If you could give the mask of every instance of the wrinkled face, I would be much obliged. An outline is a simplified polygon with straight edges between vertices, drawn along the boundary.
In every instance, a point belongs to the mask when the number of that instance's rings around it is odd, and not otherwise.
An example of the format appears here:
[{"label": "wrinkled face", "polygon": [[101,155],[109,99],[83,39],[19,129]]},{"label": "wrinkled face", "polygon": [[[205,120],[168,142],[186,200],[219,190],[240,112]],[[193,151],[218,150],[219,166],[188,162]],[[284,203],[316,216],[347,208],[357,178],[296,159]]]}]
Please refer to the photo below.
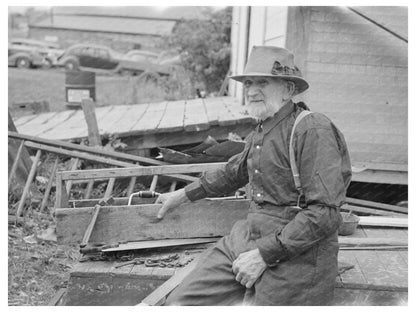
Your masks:
[{"label": "wrinkled face", "polygon": [[250,77],[244,80],[244,91],[245,99],[249,114],[257,119],[264,120],[274,115],[286,102],[290,98],[294,90],[294,85],[291,83],[281,79],[265,77]]}]

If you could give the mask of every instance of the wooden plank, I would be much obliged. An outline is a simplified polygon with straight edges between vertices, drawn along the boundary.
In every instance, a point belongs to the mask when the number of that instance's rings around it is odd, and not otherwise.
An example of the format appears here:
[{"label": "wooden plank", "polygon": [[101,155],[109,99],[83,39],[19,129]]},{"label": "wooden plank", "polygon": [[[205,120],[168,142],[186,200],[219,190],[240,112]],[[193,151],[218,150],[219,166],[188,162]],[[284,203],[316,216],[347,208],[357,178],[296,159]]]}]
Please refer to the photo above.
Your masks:
[{"label": "wooden plank", "polygon": [[244,138],[253,130],[254,125],[245,123],[247,124],[239,124],[231,126],[212,126],[207,130],[196,132],[183,132],[149,133],[143,135],[139,133],[128,133],[126,138],[123,141],[130,146],[139,146],[143,148],[168,147],[170,146],[190,144],[203,142],[208,136],[211,136],[217,140],[227,140],[230,132],[236,133],[237,134]]},{"label": "wooden plank", "polygon": [[16,214],[17,217],[23,216],[23,210],[25,203],[27,195],[28,196],[30,189],[31,184],[35,176],[36,170],[37,170],[37,166],[41,156],[41,150],[37,150],[31,169],[24,188],[23,191],[22,195],[20,199]]},{"label": "wooden plank", "polygon": [[338,259],[339,261],[354,265],[354,268],[351,269],[346,271],[340,275],[341,280],[343,284],[346,283],[354,283],[367,284],[367,281],[360,268],[357,260],[355,256],[353,251],[348,251],[342,250],[339,252]]},{"label": "wooden plank", "polygon": [[[361,269],[367,280],[369,284],[376,286],[386,286],[407,287],[407,271],[394,270],[394,271],[387,270],[381,261],[377,253],[385,254],[387,251],[380,252],[374,251],[360,251],[355,253],[356,257]],[[386,255],[382,256],[385,257]]]},{"label": "wooden plank", "polygon": [[130,132],[134,132],[139,131],[142,133],[155,132],[165,112],[167,102],[162,102],[158,103],[154,103],[150,104],[146,111],[140,120],[135,123],[130,130]]},{"label": "wooden plank", "polygon": [[47,203],[50,193],[52,186],[53,181],[55,177],[56,172],[58,165],[59,159],[57,156],[56,158],[47,184],[40,208],[40,212],[43,212],[47,204]]},{"label": "wooden plank", "polygon": [[167,295],[177,287],[192,270],[196,267],[197,259],[196,259],[183,268],[177,271],[176,274],[164,283],[149,295],[145,298],[142,301],[139,305],[152,306],[158,305]]},{"label": "wooden plank", "polygon": [[408,209],[409,208],[392,205],[365,200],[348,197],[347,196],[346,201],[349,203],[354,205],[365,206],[378,209],[384,210],[388,210],[396,212],[404,213],[408,213]]},{"label": "wooden plank", "polygon": [[162,119],[159,124],[157,128],[158,132],[173,132],[180,131],[184,130],[184,121],[185,103],[184,99],[179,101],[171,101],[167,103],[166,109]]},{"label": "wooden plank", "polygon": [[134,190],[134,188],[136,181],[137,178],[135,177],[131,177],[128,188],[127,189],[126,195],[129,197],[132,194]]},{"label": "wooden plank", "polygon": [[67,292],[67,288],[59,288],[59,289],[55,294],[51,300],[49,301],[48,306],[57,306],[61,304],[62,299],[66,293]]},{"label": "wooden plank", "polygon": [[225,108],[223,102],[218,99],[220,98],[214,97],[212,98],[207,98],[203,99],[203,101],[209,124],[212,126],[215,125],[219,125],[219,122],[220,116],[223,112],[224,114]]},{"label": "wooden plank", "polygon": [[359,237],[358,238],[354,237],[350,237],[340,236],[339,239],[339,243],[340,247],[353,247],[376,246],[408,246],[408,241],[407,239],[399,238],[373,238],[369,237],[365,238]]},{"label": "wooden plank", "polygon": [[112,105],[110,109],[103,114],[98,114],[98,113],[101,108],[97,108],[97,121],[98,125],[99,133],[104,134],[110,134],[113,133],[109,131],[109,125],[110,125],[116,122],[121,123],[123,122],[123,117],[127,116],[128,107],[130,106],[124,105]]},{"label": "wooden plank", "polygon": [[[58,154],[63,155],[89,160],[109,165],[117,166],[122,167],[126,167],[130,169],[134,169],[134,164],[102,157],[80,152],[67,150],[61,148],[57,148],[45,145],[29,142],[25,142],[25,146],[50,152]],[[183,181],[190,182],[197,180],[197,178],[181,174],[169,174],[170,177],[176,179]],[[139,168],[143,168],[142,167],[135,165]],[[88,172],[85,169],[84,172]],[[117,176],[115,173],[113,176]],[[94,178],[93,176],[88,178]],[[111,178],[112,176],[106,177]],[[163,173],[160,174],[164,175]]]},{"label": "wooden plank", "polygon": [[361,172],[353,172],[352,177],[352,181],[357,182],[374,183],[391,184],[408,185],[408,173],[406,172],[393,171],[373,170],[366,170]]},{"label": "wooden plank", "polygon": [[57,116],[58,116],[59,112],[50,112],[41,114],[34,115],[37,117],[33,119],[28,123],[24,124],[17,125],[19,126],[19,131],[26,132],[28,132],[32,134],[35,132],[39,132],[39,129],[44,129],[44,125],[49,121],[53,119]]},{"label": "wooden plank", "polygon": [[118,134],[123,133],[129,133],[130,131],[136,123],[141,121],[145,113],[149,106],[149,104],[140,104],[138,105],[127,105],[125,108],[125,113],[122,117],[117,120],[114,120],[113,122],[106,126],[106,132]]},{"label": "wooden plank", "polygon": [[83,113],[81,110],[76,110],[69,118],[56,125],[56,126],[47,131],[43,132],[41,135],[42,137],[46,137],[49,139],[69,139],[78,137],[74,134],[81,132],[80,128],[84,128],[87,129],[87,125],[86,125]]},{"label": "wooden plank", "polygon": [[102,250],[104,252],[124,251],[129,250],[136,250],[156,248],[162,248],[176,246],[193,245],[198,244],[209,243],[218,241],[219,237],[213,238],[202,238],[180,239],[171,239],[157,240],[134,242],[130,242],[121,244],[117,247]]},{"label": "wooden plank", "polygon": [[68,207],[68,201],[66,189],[64,182],[63,184],[62,173],[57,171],[56,176],[56,191],[55,212],[57,208],[61,208]]},{"label": "wooden plank", "polygon": [[24,141],[22,140],[17,151],[12,167],[9,174],[8,183],[8,187],[10,190],[10,187],[14,179],[18,165],[19,165],[22,153],[24,146]]},{"label": "wooden plank", "polygon": [[[72,207],[77,208],[92,207],[97,204],[101,200],[97,198],[92,199],[86,198],[85,199],[77,200],[70,200],[69,202],[69,206]],[[143,198],[136,196],[132,198],[132,200],[131,205],[152,204],[155,202],[156,198]],[[126,206],[128,203],[129,197],[114,197],[114,206]]]},{"label": "wooden plank", "polygon": [[407,228],[408,226],[408,219],[406,218],[398,218],[378,217],[371,217],[361,216],[359,222],[360,225],[365,226],[377,226],[394,227],[398,227]]},{"label": "wooden plank", "polygon": [[80,180],[87,179],[116,178],[138,176],[168,175],[176,174],[181,172],[184,173],[196,173],[218,169],[223,167],[226,163],[201,163],[199,164],[191,164],[175,165],[157,166],[137,167],[102,169],[81,170],[75,171],[63,171],[62,174],[64,180]]},{"label": "wooden plank", "polygon": [[38,117],[41,114],[36,114],[32,115],[28,115],[19,117],[14,119],[13,121],[16,126],[18,128],[23,125]]},{"label": "wooden plank", "polygon": [[58,113],[44,123],[43,123],[31,130],[30,129],[22,129],[23,131],[22,132],[35,136],[43,137],[45,132],[46,133],[52,130],[58,125],[62,124],[63,123],[67,120],[71,118],[75,113],[76,115],[76,111],[69,110],[65,110],[65,111],[58,112]]},{"label": "wooden plank", "polygon": [[149,190],[151,191],[155,191],[156,189],[157,184],[158,180],[158,175],[154,175],[152,179],[151,186],[150,184],[150,188]]},{"label": "wooden plank", "polygon": [[[111,243],[123,241],[134,241],[173,238],[189,238],[222,236],[228,234],[233,224],[237,221],[246,218],[250,201],[208,201],[202,200],[197,202],[182,205],[173,211],[168,212],[161,221],[156,218],[157,213],[162,205],[116,206],[102,207],[93,232],[90,239],[91,242],[106,242]],[[55,214],[57,221],[56,230],[59,244],[79,243],[89,222],[92,208],[73,209],[69,208],[56,209]]]},{"label": "wooden plank", "polygon": [[94,180],[90,180],[87,185],[84,198],[87,199],[89,199],[91,197],[92,189],[93,191]]},{"label": "wooden plank", "polygon": [[134,166],[133,164],[122,161],[115,160],[108,158],[97,156],[82,152],[73,151],[66,149],[58,148],[42,144],[34,143],[29,141],[25,141],[25,146],[30,148],[42,150],[61,155],[64,155],[76,158],[79,158],[88,160],[109,165],[124,167],[130,166]]},{"label": "wooden plank", "polygon": [[76,144],[61,141],[45,139],[40,138],[32,136],[20,134],[12,131],[8,132],[9,137],[16,139],[26,140],[46,145],[78,151],[90,153],[95,155],[99,155],[108,157],[119,158],[124,160],[128,160],[146,164],[161,165],[165,165],[169,163],[161,161],[156,160],[149,158],[132,155],[124,153],[103,150],[92,147]]},{"label": "wooden plank", "polygon": [[362,213],[379,216],[397,216],[395,217],[401,216],[405,216],[405,214],[390,212],[392,211],[386,211],[375,209],[357,206],[347,204],[347,205],[342,206],[341,209],[343,211],[351,211],[355,212]]},{"label": "wooden plank", "polygon": [[[79,158],[72,158],[71,160],[72,162],[71,171],[75,171],[78,167],[80,160]],[[68,198],[70,197],[70,193],[72,186],[72,181],[67,181],[66,184],[67,194]]]},{"label": "wooden plank", "polygon": [[[97,117],[95,111],[95,106],[94,102],[90,99],[83,99],[81,105],[82,103],[82,108],[87,126],[88,132],[88,139],[90,143],[91,146],[101,146],[101,139],[98,126]],[[109,106],[109,110],[113,109],[111,108],[113,107]]]},{"label": "wooden plank", "polygon": [[115,182],[115,178],[110,178],[108,182],[104,197],[105,198],[109,198],[111,196]]},{"label": "wooden plank", "polygon": [[202,99],[196,99],[192,100],[187,100],[185,105],[184,122],[184,128],[186,132],[192,132],[197,131],[206,130],[210,128],[209,120],[206,113],[205,106]]}]

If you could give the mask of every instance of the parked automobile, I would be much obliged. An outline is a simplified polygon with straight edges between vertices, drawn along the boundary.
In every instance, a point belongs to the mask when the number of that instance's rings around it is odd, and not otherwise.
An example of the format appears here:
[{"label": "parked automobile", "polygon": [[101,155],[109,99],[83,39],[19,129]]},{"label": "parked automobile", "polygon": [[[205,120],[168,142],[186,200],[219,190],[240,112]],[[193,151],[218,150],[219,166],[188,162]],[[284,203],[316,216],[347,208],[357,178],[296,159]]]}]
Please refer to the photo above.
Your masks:
[{"label": "parked automobile", "polygon": [[149,59],[159,56],[158,55],[150,52],[140,51],[140,53],[136,50],[133,51],[135,52],[123,54],[105,46],[92,44],[77,44],[67,49],[63,55],[58,60],[58,64],[64,67],[68,70],[85,70],[97,72],[117,73],[125,75],[137,75],[144,74],[149,75],[154,79],[161,75],[169,75],[169,71],[167,67],[153,62]]},{"label": "parked automobile", "polygon": [[9,65],[20,67],[31,67],[42,66],[48,68],[52,66],[56,66],[58,57],[63,54],[64,50],[60,49],[59,45],[56,43],[24,38],[12,38],[9,43]]}]

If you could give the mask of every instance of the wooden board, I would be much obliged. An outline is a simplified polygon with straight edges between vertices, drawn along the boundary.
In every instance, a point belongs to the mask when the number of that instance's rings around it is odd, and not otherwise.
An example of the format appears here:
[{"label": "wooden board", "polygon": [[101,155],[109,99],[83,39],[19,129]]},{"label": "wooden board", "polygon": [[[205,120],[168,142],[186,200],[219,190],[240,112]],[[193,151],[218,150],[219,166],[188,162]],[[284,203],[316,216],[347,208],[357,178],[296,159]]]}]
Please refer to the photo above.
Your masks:
[{"label": "wooden board", "polygon": [[210,126],[206,111],[205,110],[205,106],[202,99],[196,99],[194,100],[187,100],[185,105],[184,122],[184,127],[185,131],[189,132],[207,130]]},{"label": "wooden board", "polygon": [[185,101],[181,100],[179,101],[172,101],[168,102],[162,119],[157,127],[157,132],[173,132],[182,131],[184,128],[183,122],[184,123]]},{"label": "wooden board", "polygon": [[20,126],[19,129],[20,132],[42,137],[44,135],[49,131],[58,125],[62,124],[63,123],[69,119],[77,112],[72,110],[68,110],[66,111],[59,112],[49,119],[44,123],[38,125],[38,126],[34,125],[33,126],[31,121],[27,126],[28,128],[23,127],[25,126]]},{"label": "wooden board", "polygon": [[219,238],[194,238],[190,239],[173,239],[155,240],[135,242],[130,242],[121,244],[117,247],[110,248],[106,249],[103,249],[103,252],[123,251],[128,250],[136,250],[156,248],[163,248],[175,246],[179,246],[201,244],[210,243],[218,241]]},{"label": "wooden board", "polygon": [[149,108],[149,104],[142,104],[138,105],[129,105],[124,107],[126,113],[120,118],[111,122],[107,125],[103,124],[105,128],[104,132],[109,133],[121,134],[124,133],[129,133],[135,124],[136,124],[142,120],[143,116],[148,108]]},{"label": "wooden board", "polygon": [[385,217],[369,217],[361,216],[359,222],[360,225],[365,226],[375,226],[394,227],[407,228],[408,226],[408,220],[407,218]]},{"label": "wooden board", "polygon": [[[133,241],[172,238],[189,238],[222,236],[229,233],[233,224],[238,220],[246,218],[250,201],[210,201],[202,200],[197,202],[183,205],[173,211],[168,212],[162,220],[155,218],[161,205],[150,205],[107,207],[102,207],[90,239],[91,242],[108,242]],[[59,243],[64,244],[77,243],[81,241],[90,219],[93,208],[62,208],[55,211],[57,222],[56,230]]]},{"label": "wooden board", "polygon": [[159,103],[151,103],[148,107],[143,116],[131,127],[130,132],[133,133],[141,133],[154,132],[157,128],[165,112],[166,107],[168,102],[161,102]]},{"label": "wooden board", "polygon": [[94,179],[113,178],[156,175],[168,175],[180,173],[198,173],[222,168],[226,163],[212,163],[190,164],[176,165],[154,166],[133,167],[123,168],[99,169],[69,171],[63,171],[59,172],[63,179],[64,180],[77,180]]}]

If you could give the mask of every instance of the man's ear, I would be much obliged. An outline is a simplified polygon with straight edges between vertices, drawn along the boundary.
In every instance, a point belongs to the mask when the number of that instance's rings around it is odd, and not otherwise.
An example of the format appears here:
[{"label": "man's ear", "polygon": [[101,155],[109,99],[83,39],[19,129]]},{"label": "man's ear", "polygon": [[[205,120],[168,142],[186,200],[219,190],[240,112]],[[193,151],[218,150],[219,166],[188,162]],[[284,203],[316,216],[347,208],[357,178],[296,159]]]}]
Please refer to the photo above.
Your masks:
[{"label": "man's ear", "polygon": [[294,82],[290,81],[286,81],[286,94],[284,96],[283,100],[286,100],[284,101],[291,99],[295,92],[296,87]]}]

